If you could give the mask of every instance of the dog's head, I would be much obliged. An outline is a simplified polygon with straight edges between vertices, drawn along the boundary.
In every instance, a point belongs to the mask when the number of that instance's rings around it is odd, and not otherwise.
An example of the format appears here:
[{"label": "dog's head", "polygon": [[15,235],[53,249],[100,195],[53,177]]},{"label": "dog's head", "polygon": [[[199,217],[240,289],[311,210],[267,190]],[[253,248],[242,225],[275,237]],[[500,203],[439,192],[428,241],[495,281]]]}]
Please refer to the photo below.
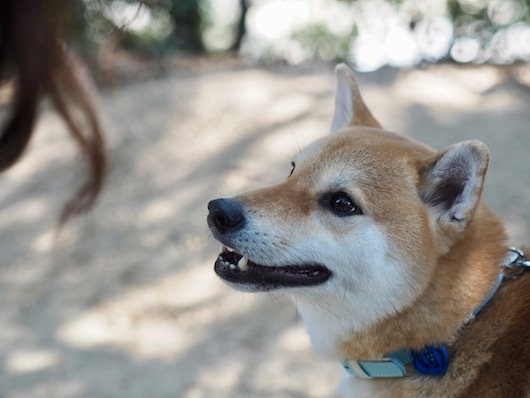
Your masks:
[{"label": "dog's head", "polygon": [[305,320],[319,322],[347,310],[353,320],[347,330],[360,330],[411,305],[427,286],[432,277],[436,263],[466,231],[474,217],[479,202],[488,161],[488,151],[484,144],[474,141],[457,144],[437,153],[423,145],[403,136],[384,131],[365,105],[360,95],[352,71],[343,64],[336,68],[337,82],[336,108],[331,134],[311,144],[293,159],[291,173],[285,181],[277,185],[228,198],[213,200],[209,205],[208,223],[215,238],[225,247],[214,265],[216,273],[233,287],[245,291],[265,291],[284,288],[295,297]]}]

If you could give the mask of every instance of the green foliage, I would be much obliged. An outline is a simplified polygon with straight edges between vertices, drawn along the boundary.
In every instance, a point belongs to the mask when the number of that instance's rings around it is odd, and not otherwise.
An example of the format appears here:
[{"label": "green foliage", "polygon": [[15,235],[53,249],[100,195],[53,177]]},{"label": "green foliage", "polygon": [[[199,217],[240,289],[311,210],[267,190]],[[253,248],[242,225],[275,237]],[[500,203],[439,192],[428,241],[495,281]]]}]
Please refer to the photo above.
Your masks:
[{"label": "green foliage", "polygon": [[[223,24],[215,20],[219,16],[211,14],[211,5],[215,0],[71,0],[75,3],[74,28],[74,44],[83,54],[93,55],[102,42],[111,39],[120,47],[133,52],[151,56],[179,52],[202,53],[208,51],[202,40],[208,28],[214,25],[227,27],[220,34],[230,37],[238,37],[237,45],[231,46],[232,50],[238,50],[246,30],[244,20],[240,19],[237,23]],[[446,0],[447,11],[446,15],[453,24],[454,35],[449,38],[451,45],[460,38],[471,38],[479,43],[482,50],[487,49],[490,42],[502,40],[502,34],[515,23],[530,23],[530,0]],[[298,56],[303,53],[304,59],[318,59],[329,60],[349,58],[359,32],[353,21],[349,32],[338,34],[328,22],[312,22],[291,34],[288,45],[293,45]],[[417,26],[433,17],[425,14],[426,7],[424,2],[408,0],[384,0],[399,17],[410,18],[403,26],[412,35],[418,35]],[[266,43],[261,45],[261,58],[266,58],[268,50],[274,59],[280,58],[286,43]],[[352,13],[368,4],[372,0],[328,0],[330,5],[335,1],[352,5],[349,9]],[[245,18],[247,5],[251,9],[259,7],[248,0],[233,0]]]},{"label": "green foliage", "polygon": [[122,38],[120,44],[124,49],[142,54],[148,56],[155,56],[168,53],[176,49],[175,42],[170,38],[174,33],[174,24],[169,14],[166,9],[157,5],[149,7],[150,22],[142,29],[135,30],[131,29],[124,29]]},{"label": "green foliage", "polygon": [[300,44],[304,49],[310,53],[310,58],[315,59],[329,60],[340,59],[347,59],[349,54],[350,44],[356,35],[357,31],[354,25],[351,30],[347,35],[340,36],[333,33],[323,24],[313,24],[296,31],[292,38]]},{"label": "green foliage", "polygon": [[111,38],[119,38],[119,46],[130,51],[136,52],[146,55],[158,55],[180,50],[185,51],[199,52],[204,51],[201,36],[203,13],[202,0],[77,0],[75,14],[76,21],[74,36],[74,45],[83,53],[88,55],[93,54],[101,43]]}]

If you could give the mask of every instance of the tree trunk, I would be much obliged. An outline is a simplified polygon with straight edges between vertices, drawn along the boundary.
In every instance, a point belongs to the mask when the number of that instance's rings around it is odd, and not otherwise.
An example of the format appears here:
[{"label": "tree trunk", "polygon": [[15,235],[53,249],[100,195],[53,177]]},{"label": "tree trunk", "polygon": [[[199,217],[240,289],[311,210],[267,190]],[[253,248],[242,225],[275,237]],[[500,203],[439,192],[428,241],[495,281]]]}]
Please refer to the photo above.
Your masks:
[{"label": "tree trunk", "polygon": [[171,0],[171,4],[169,12],[175,26],[173,37],[176,42],[176,47],[181,48],[184,50],[195,53],[201,53],[205,52],[205,47],[202,38],[202,29],[201,0]]},{"label": "tree trunk", "polygon": [[231,47],[230,46],[230,51],[239,52],[241,47],[242,41],[246,33],[246,16],[250,5],[248,0],[240,0],[240,15],[237,27],[236,34],[234,41]]}]

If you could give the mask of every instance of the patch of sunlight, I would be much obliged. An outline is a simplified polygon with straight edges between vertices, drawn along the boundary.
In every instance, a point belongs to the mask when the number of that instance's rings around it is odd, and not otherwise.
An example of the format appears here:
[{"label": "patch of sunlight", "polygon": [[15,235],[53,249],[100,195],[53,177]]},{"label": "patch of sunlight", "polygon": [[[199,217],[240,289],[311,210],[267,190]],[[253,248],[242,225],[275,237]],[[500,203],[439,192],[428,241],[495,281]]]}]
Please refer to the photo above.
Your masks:
[{"label": "patch of sunlight", "polygon": [[350,56],[355,63],[357,70],[367,72],[377,70],[387,63],[387,56],[383,44],[378,40],[372,36],[367,34],[360,34],[353,46]]},{"label": "patch of sunlight", "polygon": [[283,351],[302,351],[311,350],[311,344],[308,336],[305,330],[302,325],[299,325],[288,328],[277,340],[278,350]]},{"label": "patch of sunlight", "polygon": [[451,69],[453,68],[442,69],[437,73],[441,78],[451,80],[466,88],[467,89],[477,93],[483,93],[493,88],[500,83],[501,83],[504,78],[504,72],[498,68],[489,66],[484,66],[482,67],[465,68]]},{"label": "patch of sunlight", "polygon": [[[217,152],[220,148],[232,145],[243,137],[237,136],[234,131],[240,132],[245,129],[234,125],[234,120],[241,124],[251,123],[250,118],[254,121],[259,117],[259,112],[275,100],[275,80],[261,71],[241,71],[237,80],[225,74],[219,73],[197,82],[196,89],[196,94],[188,105],[192,109],[197,110],[198,114],[193,118],[183,121],[177,113],[176,120],[170,121],[170,125],[177,126],[180,137],[187,134],[189,138],[184,155],[196,154],[196,150],[200,153],[211,151]],[[231,93],[238,93],[232,96]],[[185,164],[178,167],[185,167]]]},{"label": "patch of sunlight", "polygon": [[313,98],[304,94],[295,94],[279,98],[272,103],[265,111],[265,115],[272,120],[287,120],[310,110],[313,103]]},{"label": "patch of sunlight", "polygon": [[55,352],[44,350],[29,350],[14,350],[8,354],[4,364],[5,370],[12,373],[29,373],[42,371],[55,365],[59,362],[59,357]]},{"label": "patch of sunlight", "polygon": [[311,2],[307,2],[303,0],[272,0],[258,2],[250,9],[247,18],[247,23],[251,32],[259,40],[270,42],[281,41],[288,37],[297,29],[307,24],[312,20],[311,9]]},{"label": "patch of sunlight", "polygon": [[27,196],[10,206],[4,207],[2,213],[2,217],[0,217],[0,228],[4,228],[19,223],[28,223],[36,221],[46,215],[50,209],[50,203],[42,198],[31,198]]},{"label": "patch of sunlight", "polygon": [[528,11],[527,6],[520,0],[489,0],[487,8],[487,13],[489,18],[494,24],[504,26],[512,24],[521,18],[523,18]]},{"label": "patch of sunlight", "polygon": [[239,15],[238,2],[233,0],[207,0],[203,7],[207,10],[208,22],[203,29],[203,39],[209,49],[215,51],[222,51],[230,47],[233,37],[233,33],[230,28],[237,24]]},{"label": "patch of sunlight", "polygon": [[[302,120],[279,127],[272,132],[261,137],[259,144],[250,149],[240,161],[240,166],[224,176],[223,181],[231,192],[239,192],[281,182],[287,177],[291,168],[290,164],[292,159],[301,149],[314,140],[326,136],[329,125],[320,124],[311,118],[303,118]],[[262,157],[264,153],[268,154],[267,162],[255,160]],[[271,167],[273,163],[278,163],[278,167]]]},{"label": "patch of sunlight", "polygon": [[102,8],[107,18],[111,19],[116,26],[137,32],[142,32],[146,30],[152,22],[152,18],[150,10],[139,2],[128,3],[121,0],[115,0],[111,2],[109,7]]},{"label": "patch of sunlight", "polygon": [[216,277],[208,265],[188,266],[185,270],[174,274],[148,286],[136,289],[118,298],[111,300],[80,315],[61,326],[58,331],[58,339],[64,343],[80,349],[86,349],[102,346],[112,346],[134,357],[144,359],[169,359],[189,349],[207,330],[209,325],[214,322],[227,311],[230,313],[244,311],[244,306],[237,308],[227,306],[220,310],[213,311],[207,304],[215,301],[225,287]]},{"label": "patch of sunlight", "polygon": [[[213,102],[217,108],[224,109],[221,105],[225,105],[229,103],[239,109],[253,108],[262,106],[272,100],[277,93],[274,89],[273,83],[275,79],[262,71],[257,70],[238,71],[238,79],[232,79],[230,73],[221,72],[213,74],[207,79],[202,79],[198,81],[195,87],[195,101],[193,108],[203,110],[205,116],[210,116],[211,109],[204,106]],[[238,95],[227,95],[235,93]]]},{"label": "patch of sunlight", "polygon": [[[330,386],[336,386],[341,372],[341,366],[339,362],[325,361],[316,355],[311,348],[308,335],[301,323],[289,328],[276,340],[276,344],[271,349],[269,353],[270,357],[261,365],[259,374],[255,376],[255,385],[262,391],[268,391],[271,396],[277,396],[278,391],[311,391],[313,397],[329,397],[330,391]],[[319,378],[308,378],[307,374],[318,374]],[[300,380],[303,380],[303,390],[300,390]],[[275,380],[274,386],[270,384],[269,380]],[[330,384],[322,383],[321,380],[327,380]]]},{"label": "patch of sunlight", "polygon": [[[229,100],[233,101],[234,108],[242,110],[250,108],[257,108],[268,104],[274,99],[277,92],[271,85],[274,79],[273,77],[266,76],[261,73],[252,71],[247,73],[240,81],[226,88],[226,82],[220,82],[225,86],[225,90],[231,90],[238,94]],[[222,90],[219,94],[218,100],[225,98],[226,91]],[[203,87],[207,89],[209,87]]]},{"label": "patch of sunlight", "polygon": [[169,319],[158,319],[147,311],[142,311],[132,307],[126,303],[119,303],[111,302],[105,307],[100,307],[80,316],[61,327],[58,333],[58,338],[63,342],[78,349],[90,349],[104,346],[108,347],[112,346],[135,357],[147,359],[154,358],[170,358],[193,342],[192,336],[177,328],[173,320]]},{"label": "patch of sunlight", "polygon": [[49,229],[45,231],[36,236],[32,243],[31,247],[34,252],[42,254],[47,253],[53,248],[55,234],[55,230]]},{"label": "patch of sunlight", "polygon": [[384,48],[388,58],[388,62],[391,66],[398,67],[411,67],[421,60],[421,57],[416,39],[413,33],[409,30],[402,27],[394,27],[389,31],[384,43]]},{"label": "patch of sunlight", "polygon": [[247,364],[239,358],[224,358],[219,360],[219,362],[215,367],[209,366],[205,366],[198,376],[198,380],[192,388],[182,395],[182,398],[201,398],[205,396],[205,385],[207,389],[216,393],[212,395],[218,397],[224,394],[229,394],[237,390],[241,379],[245,374]]},{"label": "patch of sunlight", "polygon": [[476,38],[466,37],[462,37],[455,40],[451,48],[450,53],[451,57],[457,62],[462,63],[468,63],[476,60],[479,56],[481,52],[481,45],[480,41]]},{"label": "patch of sunlight", "polygon": [[163,221],[173,217],[178,206],[172,198],[159,198],[157,199],[151,199],[143,208],[139,215],[143,225],[151,223],[155,223]]},{"label": "patch of sunlight", "polygon": [[484,71],[474,69],[472,74],[466,74],[466,79],[458,80],[458,72],[450,75],[436,74],[426,71],[412,71],[398,81],[395,88],[398,95],[412,102],[418,102],[427,105],[440,105],[461,110],[465,109],[474,110],[477,105],[482,101],[481,93],[497,84],[501,78],[498,72],[493,69],[484,68]]}]

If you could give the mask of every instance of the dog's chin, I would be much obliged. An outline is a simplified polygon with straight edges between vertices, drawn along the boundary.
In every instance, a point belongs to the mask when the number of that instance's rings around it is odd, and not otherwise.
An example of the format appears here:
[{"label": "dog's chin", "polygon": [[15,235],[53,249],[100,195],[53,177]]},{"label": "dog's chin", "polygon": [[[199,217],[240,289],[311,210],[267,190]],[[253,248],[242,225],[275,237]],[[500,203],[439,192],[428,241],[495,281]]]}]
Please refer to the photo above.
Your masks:
[{"label": "dog's chin", "polygon": [[261,265],[249,260],[243,259],[244,256],[234,251],[223,250],[215,262],[214,270],[219,277],[230,284],[234,288],[238,290],[250,292],[267,291],[278,289],[283,289],[315,286],[325,283],[332,276],[332,272],[327,268],[320,264],[308,264],[275,266]]}]

